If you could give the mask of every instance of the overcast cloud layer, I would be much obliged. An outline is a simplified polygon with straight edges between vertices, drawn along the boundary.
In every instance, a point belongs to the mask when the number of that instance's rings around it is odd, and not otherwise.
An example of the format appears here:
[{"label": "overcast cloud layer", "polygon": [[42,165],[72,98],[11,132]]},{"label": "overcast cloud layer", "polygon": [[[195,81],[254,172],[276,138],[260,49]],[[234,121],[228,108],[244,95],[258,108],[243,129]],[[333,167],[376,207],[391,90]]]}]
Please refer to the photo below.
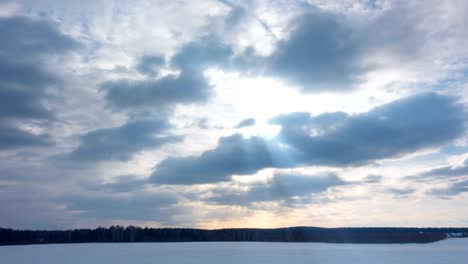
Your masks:
[{"label": "overcast cloud layer", "polygon": [[0,226],[19,228],[61,228],[105,226],[116,224],[205,227],[273,227],[299,225],[340,226],[465,226],[468,222],[468,162],[467,105],[468,35],[466,31],[468,4],[464,0],[446,1],[353,0],[341,1],[141,1],[19,1],[0,1],[0,209]]}]

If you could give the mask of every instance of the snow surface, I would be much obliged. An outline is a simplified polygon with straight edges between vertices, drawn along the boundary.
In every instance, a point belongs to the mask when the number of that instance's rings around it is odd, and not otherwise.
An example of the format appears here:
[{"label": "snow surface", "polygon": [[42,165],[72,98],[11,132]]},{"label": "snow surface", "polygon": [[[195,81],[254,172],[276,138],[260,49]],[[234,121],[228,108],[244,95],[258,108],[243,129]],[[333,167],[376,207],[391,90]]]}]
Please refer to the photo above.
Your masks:
[{"label": "snow surface", "polygon": [[77,264],[104,263],[114,264],[165,263],[171,264],[200,263],[220,263],[224,264],[239,263],[266,263],[270,264],[283,263],[291,264],[300,263],[320,263],[333,264],[337,263],[382,264],[390,263],[407,264],[437,264],[466,263],[468,256],[468,239],[451,239],[429,244],[367,245],[349,244],[297,243],[226,242],[188,243],[145,243],[67,244],[45,245],[9,246],[0,247],[0,263],[5,264],[13,263],[30,264],[62,264],[66,263]]}]

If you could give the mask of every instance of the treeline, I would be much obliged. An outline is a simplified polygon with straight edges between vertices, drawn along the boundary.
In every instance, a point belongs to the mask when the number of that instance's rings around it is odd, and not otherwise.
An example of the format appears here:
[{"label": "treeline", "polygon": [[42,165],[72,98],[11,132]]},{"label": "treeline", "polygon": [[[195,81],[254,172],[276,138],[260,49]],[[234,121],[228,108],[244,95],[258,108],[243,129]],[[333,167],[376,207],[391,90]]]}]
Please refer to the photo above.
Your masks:
[{"label": "treeline", "polygon": [[122,242],[192,242],[225,241],[253,241],[276,242],[314,242],[337,243],[428,243],[444,239],[448,237],[468,237],[468,228],[328,228],[306,227],[297,227],[270,229],[252,229],[244,228],[211,230],[180,228],[143,228],[131,226],[126,227],[118,226],[113,226],[109,228],[79,229],[59,231],[39,230],[17,230],[0,228],[0,245],[42,244],[59,243],[99,243]]}]

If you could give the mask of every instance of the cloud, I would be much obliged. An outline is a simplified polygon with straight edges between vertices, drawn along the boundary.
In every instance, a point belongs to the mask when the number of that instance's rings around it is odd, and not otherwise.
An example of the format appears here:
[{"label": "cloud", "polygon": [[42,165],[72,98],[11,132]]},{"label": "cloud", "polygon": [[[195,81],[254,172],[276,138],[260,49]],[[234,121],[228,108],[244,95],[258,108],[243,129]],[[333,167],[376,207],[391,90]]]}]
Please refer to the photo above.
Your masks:
[{"label": "cloud", "polygon": [[3,36],[0,46],[0,149],[10,149],[16,147],[47,145],[52,142],[48,135],[35,134],[19,128],[18,124],[34,120],[46,121],[53,119],[54,113],[44,106],[43,101],[47,98],[46,88],[59,84],[60,80],[55,74],[48,69],[48,61],[80,47],[79,43],[58,31],[53,24],[45,20],[35,20],[24,17],[11,17],[7,18],[0,18],[0,36]]},{"label": "cloud", "polygon": [[[304,5],[295,17],[285,21],[285,14],[270,20],[272,27],[260,20],[266,31],[272,33],[271,28],[274,28],[280,38],[274,37],[275,42],[273,51],[267,55],[258,56],[259,51],[253,52],[256,43],[251,43],[239,57],[239,71],[248,72],[275,78],[298,87],[304,92],[321,92],[325,91],[340,92],[353,90],[374,81],[375,76],[381,76],[390,72],[405,71],[390,77],[389,81],[381,80],[388,84],[401,81],[410,83],[432,81],[447,77],[465,67],[464,66],[448,69],[433,61],[443,61],[451,64],[452,60],[458,61],[464,56],[464,32],[459,32],[463,19],[460,15],[452,11],[453,6],[449,4],[435,9],[430,5],[418,2],[394,1],[386,4],[384,8],[366,8],[360,12],[350,11],[358,6],[353,3],[351,9],[346,5],[341,11],[310,5]],[[236,22],[245,20],[253,12],[242,12],[242,9],[233,6],[232,12]],[[232,20],[231,16],[227,16],[226,21]],[[428,24],[429,20],[438,22]],[[463,10],[464,6],[458,5]]]},{"label": "cloud", "polygon": [[[109,103],[117,109],[148,108],[157,108],[171,106],[177,104],[204,103],[211,95],[211,87],[203,75],[203,71],[211,67],[248,74],[261,75],[278,78],[297,85],[307,92],[354,90],[355,85],[365,79],[366,74],[386,65],[385,58],[405,58],[409,61],[422,51],[422,41],[426,33],[416,29],[414,19],[409,18],[407,7],[397,5],[396,9],[402,11],[380,11],[364,25],[341,14],[309,6],[302,14],[291,21],[285,26],[286,36],[276,41],[276,48],[269,56],[256,55],[252,47],[247,47],[243,52],[234,53],[233,48],[237,44],[227,41],[212,28],[206,28],[201,36],[182,46],[168,61],[167,66],[181,73],[178,75],[168,75],[154,79],[162,65],[166,65],[163,57],[149,55],[141,57],[135,69],[151,78],[137,80],[123,79],[106,82],[102,85]],[[244,17],[257,16],[243,8],[227,3],[232,9],[225,18],[225,22],[232,27],[240,23]],[[382,33],[381,27],[388,28],[389,24],[398,26],[397,30],[389,30]],[[404,21],[403,27],[394,21]],[[225,30],[229,33],[229,25]]]},{"label": "cloud", "polygon": [[179,141],[180,137],[171,135],[167,135],[167,131],[170,127],[169,123],[165,120],[138,120],[136,121],[131,121],[119,127],[100,129],[89,132],[81,136],[80,140],[80,144],[77,149],[70,153],[69,158],[74,161],[88,161],[115,160],[128,161],[135,153],[146,149],[150,149],[165,144]]},{"label": "cloud", "polygon": [[287,38],[278,42],[276,49],[272,55],[267,59],[267,74],[273,76],[282,78],[293,83],[298,84],[306,91],[341,90],[350,88],[364,70],[358,63],[359,61],[360,49],[359,40],[353,35],[353,31],[344,26],[344,21],[335,14],[314,10],[297,18],[289,27],[292,29]]},{"label": "cloud", "polygon": [[[227,46],[223,45],[217,41],[207,37],[201,40],[192,42],[181,48],[171,59],[169,65],[180,73],[176,74],[171,74],[156,78],[146,78],[142,80],[135,80],[123,79],[104,82],[101,87],[109,104],[117,110],[128,109],[168,109],[175,105],[180,104],[203,103],[212,95],[211,86],[203,73],[207,68],[225,63],[227,65],[229,57],[232,55],[232,50]],[[143,73],[154,77],[158,69],[157,68],[164,63],[162,58],[151,56],[143,56],[137,66],[137,70]]]},{"label": "cloud", "polygon": [[43,59],[48,56],[60,54],[80,47],[79,43],[70,37],[60,32],[54,24],[46,20],[37,20],[25,17],[12,17],[10,18],[0,18],[0,35],[9,37],[3,39],[0,45],[2,59],[6,59],[20,63],[36,61]]},{"label": "cloud", "polygon": [[151,178],[155,183],[174,184],[187,184],[217,182],[229,180],[231,175],[243,175],[252,174],[262,169],[304,166],[349,166],[364,165],[376,160],[395,157],[414,152],[421,149],[441,146],[461,136],[465,130],[465,113],[462,105],[458,104],[455,98],[431,93],[401,99],[373,109],[365,113],[354,115],[348,115],[342,112],[322,114],[314,117],[307,113],[293,113],[272,118],[272,123],[281,125],[281,130],[275,141],[268,141],[260,137],[243,138],[240,134],[220,139],[215,149],[206,151],[199,156],[168,158],[158,164]]},{"label": "cloud", "polygon": [[9,184],[0,182],[0,190],[1,196],[0,203],[1,227],[17,227],[27,229],[55,229],[62,228],[69,225],[76,220],[74,215],[64,210],[60,203],[53,201],[59,188],[53,187],[49,184],[34,184],[34,182]]},{"label": "cloud", "polygon": [[448,177],[467,176],[468,174],[468,159],[467,159],[463,162],[463,166],[445,166],[437,168],[427,171],[419,175],[421,177],[435,176],[438,177]]},{"label": "cloud", "polygon": [[416,192],[416,189],[411,187],[404,188],[400,188],[388,187],[390,188],[386,188],[385,191],[390,193],[398,197],[407,197],[407,196]]},{"label": "cloud", "polygon": [[245,119],[238,123],[235,127],[236,128],[241,128],[250,126],[254,126],[256,122],[254,118],[249,118]]},{"label": "cloud", "polygon": [[372,175],[366,175],[368,176],[364,177],[363,182],[368,183],[380,183],[382,180],[383,176],[371,174]]},{"label": "cloud", "polygon": [[45,146],[49,146],[53,145],[53,141],[49,135],[39,134],[35,134],[25,130],[17,128],[15,125],[11,124],[5,122],[4,124],[0,123],[0,150],[7,150],[22,147]]},{"label": "cloud", "polygon": [[89,218],[104,220],[135,220],[151,221],[166,220],[169,216],[164,215],[164,210],[177,203],[179,198],[173,193],[169,192],[140,192],[124,195],[120,195],[104,194],[100,193],[96,194],[86,194],[88,193],[68,195],[60,198],[60,202],[65,203],[67,210],[81,212],[80,217]]},{"label": "cloud", "polygon": [[273,166],[274,162],[272,155],[267,142],[259,137],[252,137],[247,139],[237,133],[235,135],[221,138],[216,148],[205,152],[198,156],[180,157],[176,158],[172,157],[168,158],[157,164],[156,168],[151,177],[151,182],[163,184],[190,184],[209,183],[223,181],[229,181],[232,174],[243,175],[252,174],[261,169]]},{"label": "cloud", "polygon": [[434,168],[428,169],[416,174],[407,176],[404,178],[410,181],[423,182],[430,182],[442,180],[444,182],[448,181],[451,182],[451,181],[464,178],[464,176],[468,176],[468,159],[466,159],[461,163],[463,164],[459,164],[453,165],[454,164]]},{"label": "cloud", "polygon": [[211,35],[207,35],[194,40],[180,49],[171,59],[171,66],[190,72],[200,72],[210,67],[217,67],[222,66],[225,68],[229,66],[234,55],[234,52],[228,44],[224,44],[221,39]]},{"label": "cloud", "polygon": [[191,73],[183,72],[178,75],[168,75],[159,79],[151,80],[125,80],[110,81],[106,82],[102,85],[102,89],[106,92],[106,98],[111,105],[117,110],[137,108],[144,108],[165,109],[176,104],[187,104],[205,101],[210,93],[210,87],[204,78],[200,73]]},{"label": "cloud", "polygon": [[107,191],[113,193],[122,193],[129,192],[142,191],[145,186],[145,184],[148,182],[144,179],[138,178],[137,176],[133,175],[121,175],[123,176],[114,177],[112,182],[110,183],[106,183],[101,186],[102,190]]},{"label": "cloud", "polygon": [[213,202],[217,204],[249,206],[253,203],[260,202],[283,202],[287,205],[293,205],[302,202],[304,198],[321,193],[329,189],[334,187],[352,184],[343,180],[335,174],[330,172],[318,173],[310,175],[292,171],[287,173],[281,172],[275,172],[271,178],[266,183],[260,182],[248,186],[248,190],[244,191],[237,189],[222,188],[214,190],[212,195],[206,201]]},{"label": "cloud", "polygon": [[269,123],[281,125],[283,128],[292,130],[303,129],[313,130],[314,134],[322,134],[341,125],[349,116],[346,113],[342,112],[324,113],[313,117],[307,112],[293,112],[295,113],[283,114],[278,116],[271,119]]},{"label": "cloud", "polygon": [[429,192],[430,194],[444,198],[444,197],[448,198],[454,196],[467,192],[468,192],[468,181],[464,180],[465,181],[460,181],[453,183],[449,184],[449,186],[445,188],[439,188],[433,189]]},{"label": "cloud", "polygon": [[165,62],[165,58],[158,56],[152,56],[146,55],[148,56],[144,56],[141,58],[136,66],[137,71],[141,73],[146,75],[153,76],[157,74],[162,66],[164,66]]},{"label": "cloud", "polygon": [[[361,81],[363,75],[374,68],[365,66],[363,61],[367,54],[364,48],[369,46],[372,41],[364,38],[367,34],[352,20],[335,12],[331,12],[308,5],[301,8],[301,12],[281,25],[274,25],[282,31],[279,39],[269,25],[253,12],[242,7],[228,4],[232,8],[225,20],[229,26],[227,30],[234,28],[242,22],[248,21],[258,23],[271,39],[274,47],[272,52],[265,52],[256,46],[255,42],[246,47],[236,58],[235,70],[246,73],[251,73],[276,78],[299,87],[306,92],[336,91],[353,89],[355,84]],[[255,40],[259,39],[258,35]]]},{"label": "cloud", "polygon": [[39,65],[23,64],[11,63],[6,61],[0,60],[0,119],[25,118],[32,118],[36,119],[51,118],[53,114],[43,106],[42,100],[45,95],[44,90],[48,85],[53,84],[54,80],[52,75],[43,71]]},{"label": "cloud", "polygon": [[342,113],[323,114],[315,117],[304,115],[297,121],[297,113],[281,116],[271,121],[282,126],[279,136],[280,140],[300,152],[302,156],[299,164],[316,165],[328,165],[341,166],[365,164],[375,160],[396,157],[422,149],[441,146],[455,139],[464,133],[465,112],[462,106],[456,102],[456,98],[431,93],[427,93],[401,99],[373,109],[368,112],[356,115],[346,116]]}]

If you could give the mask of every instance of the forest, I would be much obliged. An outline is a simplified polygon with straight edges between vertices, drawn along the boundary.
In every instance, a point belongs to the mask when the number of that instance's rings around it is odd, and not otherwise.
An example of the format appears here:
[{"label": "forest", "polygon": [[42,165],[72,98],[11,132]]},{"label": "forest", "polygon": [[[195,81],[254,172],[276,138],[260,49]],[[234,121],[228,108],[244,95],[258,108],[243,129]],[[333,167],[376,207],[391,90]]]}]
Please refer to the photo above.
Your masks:
[{"label": "forest", "polygon": [[50,244],[55,243],[111,243],[134,242],[202,242],[229,241],[286,242],[313,242],[336,243],[428,243],[438,241],[450,237],[468,237],[468,228],[387,228],[383,227],[345,228],[294,227],[270,229],[236,228],[211,230],[184,228],[155,228],[128,226],[112,226],[108,228],[61,230],[19,230],[0,228],[0,245]]}]

